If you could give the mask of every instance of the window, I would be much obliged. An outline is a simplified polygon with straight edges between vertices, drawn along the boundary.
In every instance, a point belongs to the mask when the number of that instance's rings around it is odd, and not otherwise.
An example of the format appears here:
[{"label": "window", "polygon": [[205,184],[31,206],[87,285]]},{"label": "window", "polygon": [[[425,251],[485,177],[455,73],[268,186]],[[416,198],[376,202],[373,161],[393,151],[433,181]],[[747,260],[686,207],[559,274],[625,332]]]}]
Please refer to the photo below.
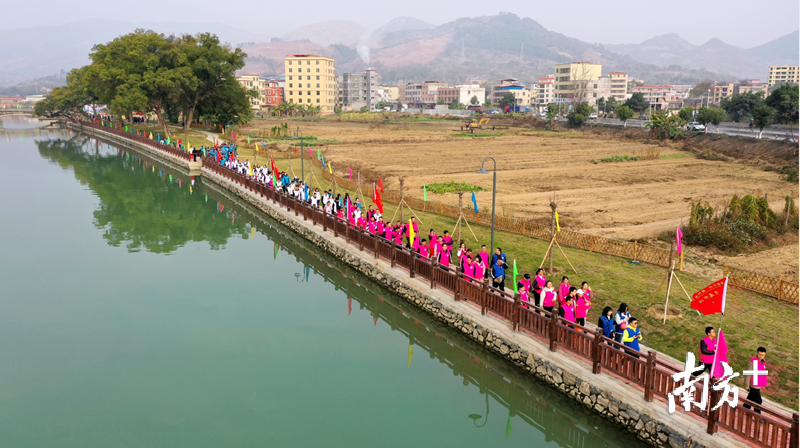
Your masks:
[{"label": "window", "polygon": [[288,62],[288,65],[292,65],[292,61],[290,59]]},{"label": "window", "polygon": [[319,68],[317,68],[316,71],[318,74],[320,72]]},{"label": "window", "polygon": [[321,61],[317,60],[316,63],[316,65],[319,65],[319,62]]},{"label": "window", "polygon": [[320,76],[316,76],[316,80],[320,80]]},{"label": "window", "polygon": [[308,82],[307,87],[310,88],[311,86],[310,82],[309,84]]},{"label": "window", "polygon": [[310,65],[310,60],[307,60],[307,65]]},{"label": "window", "polygon": [[291,73],[292,72],[292,68],[289,68],[289,72]]},{"label": "window", "polygon": [[320,103],[320,99],[317,99],[316,102],[319,103]]},{"label": "window", "polygon": [[320,86],[319,82],[318,84],[317,82],[316,87],[319,88]]},{"label": "window", "polygon": [[307,76],[307,80],[311,80],[311,76]]},{"label": "window", "polygon": [[300,91],[299,90],[298,95],[302,95],[302,91]]},{"label": "window", "polygon": [[289,80],[292,80],[292,76],[289,76]]},{"label": "window", "polygon": [[320,91],[317,91],[316,94],[317,95],[319,96],[320,95]]},{"label": "window", "polygon": [[309,69],[308,67],[307,72],[311,72],[310,67]]}]

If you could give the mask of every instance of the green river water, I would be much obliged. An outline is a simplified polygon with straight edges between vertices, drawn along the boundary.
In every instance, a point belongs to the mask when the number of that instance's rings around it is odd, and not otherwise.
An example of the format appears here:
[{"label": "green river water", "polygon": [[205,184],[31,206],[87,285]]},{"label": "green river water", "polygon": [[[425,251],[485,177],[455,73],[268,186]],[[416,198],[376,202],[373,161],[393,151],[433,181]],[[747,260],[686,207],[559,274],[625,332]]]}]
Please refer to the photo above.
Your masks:
[{"label": "green river water", "polygon": [[[0,447],[219,447],[223,446],[332,447],[639,447],[640,442],[447,328],[247,206],[229,199],[220,189],[197,178],[190,191],[191,177],[147,156],[66,130],[0,132],[0,186],[7,193],[0,216]],[[25,128],[25,119],[2,119],[4,129]]]}]

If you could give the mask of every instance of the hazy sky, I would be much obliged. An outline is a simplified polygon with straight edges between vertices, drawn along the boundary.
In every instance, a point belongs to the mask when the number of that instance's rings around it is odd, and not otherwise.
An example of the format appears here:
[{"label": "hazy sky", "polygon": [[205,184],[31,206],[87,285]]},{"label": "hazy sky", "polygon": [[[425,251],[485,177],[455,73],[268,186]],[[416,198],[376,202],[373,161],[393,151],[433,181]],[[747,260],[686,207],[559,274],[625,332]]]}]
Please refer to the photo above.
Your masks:
[{"label": "hazy sky", "polygon": [[534,19],[551,30],[592,43],[637,43],[654,36],[674,32],[696,45],[717,37],[730,44],[746,47],[759,45],[798,29],[799,5],[797,0],[774,0],[764,3],[747,0],[677,0],[666,2],[618,2],[590,0],[557,1],[459,0],[410,0],[388,3],[381,1],[335,1],[307,0],[299,2],[263,2],[248,0],[227,0],[222,2],[206,0],[138,0],[134,2],[101,2],[86,0],[57,1],[53,0],[35,1],[10,0],[1,9],[6,20],[0,22],[0,29],[55,25],[91,18],[132,21],[216,22],[268,35],[281,35],[297,27],[327,20],[350,20],[358,22],[368,28],[375,28],[398,16],[410,16],[438,25],[458,18],[497,14],[502,11]]}]

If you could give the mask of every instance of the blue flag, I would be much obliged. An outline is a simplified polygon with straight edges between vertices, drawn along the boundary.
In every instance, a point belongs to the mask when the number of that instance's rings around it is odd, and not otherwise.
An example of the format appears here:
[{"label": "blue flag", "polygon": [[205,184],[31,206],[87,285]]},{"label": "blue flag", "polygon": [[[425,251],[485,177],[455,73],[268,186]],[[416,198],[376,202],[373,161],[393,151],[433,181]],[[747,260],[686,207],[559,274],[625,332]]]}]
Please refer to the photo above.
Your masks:
[{"label": "blue flag", "polygon": [[475,193],[473,190],[472,195],[472,201],[474,206],[474,210],[477,214],[479,211],[476,199]]},{"label": "blue flag", "polygon": [[323,169],[326,165],[325,164],[325,160],[323,155],[322,157],[322,161],[321,159],[322,165]]}]

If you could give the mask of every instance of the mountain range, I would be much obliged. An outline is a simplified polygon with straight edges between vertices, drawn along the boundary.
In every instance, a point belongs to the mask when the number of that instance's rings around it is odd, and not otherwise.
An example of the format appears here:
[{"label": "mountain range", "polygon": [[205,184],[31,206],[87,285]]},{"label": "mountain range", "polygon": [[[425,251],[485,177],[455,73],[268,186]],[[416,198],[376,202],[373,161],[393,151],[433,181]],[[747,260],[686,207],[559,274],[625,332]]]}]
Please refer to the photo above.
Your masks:
[{"label": "mountain range", "polygon": [[727,74],[738,79],[752,78],[766,80],[769,65],[797,65],[800,59],[799,32],[795,31],[762,45],[746,49],[727,44],[716,38],[698,46],[694,45],[673,33],[651,38],[639,44],[603,45],[610,51],[629,56],[636,60],[661,66],[677,65],[688,68],[703,69],[722,74]]},{"label": "mountain range", "polygon": [[266,75],[283,74],[283,57],[289,53],[314,53],[335,57],[338,72],[362,70],[369,66],[376,68],[386,81],[435,79],[451,82],[463,82],[470,79],[491,79],[514,77],[530,83],[540,76],[552,73],[554,63],[580,60],[604,64],[603,71],[628,71],[630,75],[654,83],[691,83],[707,78],[722,80],[745,78],[766,78],[768,65],[798,63],[798,31],[749,49],[731,46],[715,38],[697,47],[675,34],[654,37],[639,44],[610,45],[591,44],[547,29],[534,20],[506,13],[494,16],[463,18],[437,26],[411,17],[398,17],[379,27],[369,30],[354,21],[334,20],[301,27],[280,36],[256,33],[221,24],[167,22],[81,21],[61,26],[45,26],[21,29],[0,30],[0,86],[79,67],[89,62],[88,54],[93,46],[139,28],[146,28],[167,34],[211,32],[232,45],[242,47],[249,56],[244,71]]}]

